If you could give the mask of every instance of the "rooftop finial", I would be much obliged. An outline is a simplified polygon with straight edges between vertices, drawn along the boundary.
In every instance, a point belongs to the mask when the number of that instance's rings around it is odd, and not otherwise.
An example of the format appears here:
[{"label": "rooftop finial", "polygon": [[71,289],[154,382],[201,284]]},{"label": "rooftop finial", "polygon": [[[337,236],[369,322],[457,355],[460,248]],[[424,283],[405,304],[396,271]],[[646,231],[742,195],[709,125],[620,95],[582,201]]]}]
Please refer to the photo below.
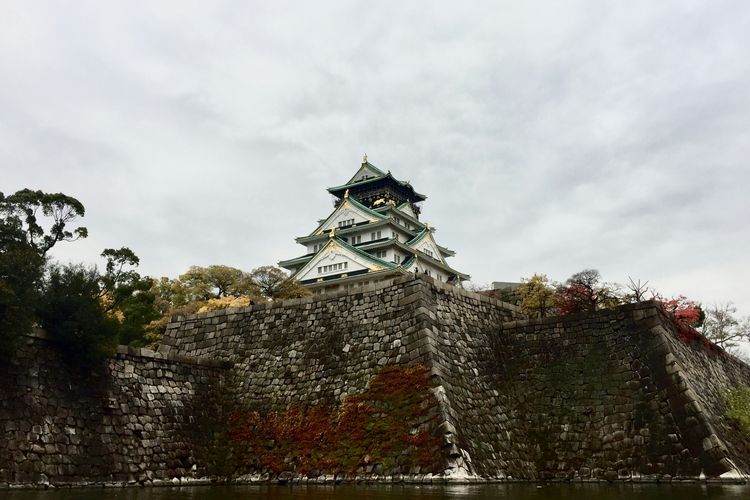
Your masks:
[{"label": "rooftop finial", "polygon": [[348,199],[349,195],[349,189],[346,189],[346,190],[344,194],[344,199]]},{"label": "rooftop finial", "polygon": [[330,232],[329,234],[329,238],[331,239],[335,237],[336,229],[336,227],[333,227]]},{"label": "rooftop finial", "polygon": [[362,164],[364,164],[368,163],[368,158],[366,152],[363,156]]}]

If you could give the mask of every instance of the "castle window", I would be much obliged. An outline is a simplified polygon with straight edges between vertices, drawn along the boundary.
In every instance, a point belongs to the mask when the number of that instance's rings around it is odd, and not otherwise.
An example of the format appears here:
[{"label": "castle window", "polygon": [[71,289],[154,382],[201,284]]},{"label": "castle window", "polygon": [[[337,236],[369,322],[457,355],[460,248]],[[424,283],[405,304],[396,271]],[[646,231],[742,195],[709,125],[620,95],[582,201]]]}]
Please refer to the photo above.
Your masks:
[{"label": "castle window", "polygon": [[382,231],[378,231],[376,232],[372,232],[371,235],[371,241],[379,239],[382,237],[381,232]]},{"label": "castle window", "polygon": [[343,220],[338,222],[338,227],[341,228],[350,226],[354,225],[354,219],[346,219],[348,220]]}]

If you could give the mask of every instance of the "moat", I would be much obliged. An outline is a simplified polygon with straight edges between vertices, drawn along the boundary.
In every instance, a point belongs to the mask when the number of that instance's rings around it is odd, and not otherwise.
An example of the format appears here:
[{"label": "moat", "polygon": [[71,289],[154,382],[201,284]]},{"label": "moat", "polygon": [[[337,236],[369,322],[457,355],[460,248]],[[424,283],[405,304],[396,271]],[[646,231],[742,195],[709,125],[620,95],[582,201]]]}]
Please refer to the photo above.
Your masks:
[{"label": "moat", "polygon": [[209,487],[100,489],[96,488],[78,489],[0,491],[0,500],[106,500],[110,499],[133,500],[165,500],[194,499],[209,500],[272,499],[284,500],[293,499],[356,499],[367,500],[394,499],[457,499],[470,500],[493,499],[520,500],[556,500],[560,499],[603,500],[655,500],[665,498],[678,498],[682,500],[705,499],[736,500],[750,498],[750,485],[716,484],[602,484],[572,485],[555,484],[540,485],[514,483],[510,484],[460,485],[417,485],[383,486],[371,485],[323,486],[278,486],[274,485]]}]

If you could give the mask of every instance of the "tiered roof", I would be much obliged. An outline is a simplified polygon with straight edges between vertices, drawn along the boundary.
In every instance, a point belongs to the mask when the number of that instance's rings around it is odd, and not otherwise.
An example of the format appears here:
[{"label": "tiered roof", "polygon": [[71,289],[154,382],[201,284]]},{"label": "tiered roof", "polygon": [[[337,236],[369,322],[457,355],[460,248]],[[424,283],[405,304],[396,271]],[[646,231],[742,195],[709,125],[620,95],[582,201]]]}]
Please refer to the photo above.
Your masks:
[{"label": "tiered roof", "polygon": [[[314,244],[318,251],[280,262],[280,266],[294,270],[294,276],[306,283],[325,282],[342,279],[351,279],[360,274],[371,273],[401,273],[415,270],[420,260],[440,270],[455,281],[467,280],[469,276],[450,267],[444,258],[455,255],[453,251],[437,244],[433,238],[434,229],[419,220],[419,203],[427,197],[416,192],[408,181],[404,182],[395,179],[390,172],[384,172],[368,162],[366,156],[360,167],[352,178],[344,185],[328,188],[329,192],[338,198],[335,210],[325,219],[318,221],[318,225],[310,234],[296,238],[297,243],[306,245]],[[329,262],[332,253],[353,259],[352,266],[357,262],[358,269],[345,269],[340,273],[305,279],[320,263]],[[383,227],[390,227],[395,231],[408,234],[411,238],[405,243],[389,236],[356,244],[344,240],[349,234],[360,233],[365,227],[369,232]],[[387,261],[367,252],[367,250],[378,250],[383,248],[397,248],[406,256],[400,264]],[[333,224],[343,211],[349,211],[348,217],[355,215],[361,221],[342,227]],[[430,248],[429,253],[420,251]]]}]

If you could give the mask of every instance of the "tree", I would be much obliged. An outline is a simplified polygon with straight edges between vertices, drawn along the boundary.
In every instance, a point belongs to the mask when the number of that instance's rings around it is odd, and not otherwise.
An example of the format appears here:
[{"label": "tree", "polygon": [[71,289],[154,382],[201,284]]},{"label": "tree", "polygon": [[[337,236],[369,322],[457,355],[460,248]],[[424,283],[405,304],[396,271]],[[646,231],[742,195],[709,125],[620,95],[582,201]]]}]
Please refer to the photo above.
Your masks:
[{"label": "tree", "polygon": [[648,287],[648,281],[642,282],[639,278],[636,282],[632,277],[628,276],[629,283],[625,287],[628,292],[630,292],[625,295],[624,299],[629,302],[641,302],[646,300],[647,295],[650,291]]},{"label": "tree", "polygon": [[108,314],[114,314],[120,322],[119,337],[119,342],[123,344],[136,345],[145,345],[145,327],[152,321],[157,319],[160,315],[155,303],[157,297],[151,290],[153,286],[153,280],[147,277],[143,277],[135,270],[140,261],[133,251],[126,247],[118,249],[105,249],[100,255],[106,259],[105,274],[100,276],[100,287],[99,298]]},{"label": "tree", "polygon": [[35,312],[39,299],[39,289],[44,271],[47,252],[60,241],[70,241],[87,236],[87,228],[79,227],[71,231],[67,226],[85,213],[83,205],[76,199],[60,193],[52,194],[25,189],[6,197],[0,191],[0,352],[10,352],[19,337],[30,332],[35,321]]},{"label": "tree", "polygon": [[27,242],[20,226],[9,220],[0,218],[0,353],[6,353],[12,350],[18,338],[22,335],[30,332],[33,326],[35,309],[38,299],[38,287],[43,274],[44,259]]},{"label": "tree", "polygon": [[119,321],[115,315],[108,314],[100,299],[101,285],[99,273],[92,267],[71,264],[66,266],[50,265],[42,290],[43,297],[38,312],[40,324],[58,344],[64,355],[70,362],[84,368],[90,367],[113,352],[119,340]]},{"label": "tree", "polygon": [[291,279],[286,273],[279,268],[274,266],[262,266],[251,271],[249,277],[254,286],[259,290],[260,294],[267,298],[272,300],[294,298],[310,295],[310,291],[305,288],[299,281]]},{"label": "tree", "polygon": [[[25,233],[27,243],[43,257],[59,241],[74,241],[78,239],[87,237],[89,231],[84,227],[79,227],[71,231],[67,229],[68,225],[85,214],[84,206],[75,198],[59,193],[47,193],[37,190],[24,189],[4,198],[0,192],[0,213],[4,218],[16,220]],[[51,218],[47,232],[39,220],[40,211],[43,216]]]},{"label": "tree", "polygon": [[212,298],[248,296],[258,295],[259,291],[248,274],[239,269],[222,265],[213,265],[206,267],[191,266],[190,270],[178,278],[184,290],[186,303],[194,301],[206,301]]},{"label": "tree", "polygon": [[691,300],[683,295],[670,299],[664,299],[658,296],[654,299],[666,312],[670,314],[678,321],[685,325],[693,328],[697,328],[701,326],[705,317],[705,314],[699,303]]},{"label": "tree", "polygon": [[557,287],[556,297],[559,313],[564,315],[581,312],[590,312],[601,308],[612,307],[622,303],[616,292],[616,286],[600,282],[602,276],[596,269],[586,269],[572,275],[564,284]]},{"label": "tree", "polygon": [[162,277],[157,280],[153,278],[151,292],[155,297],[155,305],[161,314],[165,314],[170,310],[182,307],[190,303],[189,296],[189,292],[183,283],[178,279],[173,279],[166,277]]},{"label": "tree", "polygon": [[105,249],[100,255],[106,259],[105,271],[102,275],[96,268],[79,265],[51,265],[44,280],[38,315],[41,326],[56,340],[70,362],[88,368],[111,353],[117,344],[146,345],[146,325],[160,316],[154,304],[155,296],[150,292],[153,280],[139,276],[135,269],[140,259],[129,249],[125,247],[119,249]]},{"label": "tree", "polygon": [[734,349],[738,346],[738,342],[750,340],[750,317],[744,317],[740,318],[736,317],[737,309],[731,302],[727,303],[715,303],[711,306],[707,308],[704,321],[700,332],[707,338],[722,348],[730,351]]},{"label": "tree", "polygon": [[517,291],[521,298],[520,308],[527,314],[532,317],[544,317],[554,310],[556,302],[556,294],[555,290],[549,283],[548,277],[543,274],[534,274],[530,279],[523,279]]}]

